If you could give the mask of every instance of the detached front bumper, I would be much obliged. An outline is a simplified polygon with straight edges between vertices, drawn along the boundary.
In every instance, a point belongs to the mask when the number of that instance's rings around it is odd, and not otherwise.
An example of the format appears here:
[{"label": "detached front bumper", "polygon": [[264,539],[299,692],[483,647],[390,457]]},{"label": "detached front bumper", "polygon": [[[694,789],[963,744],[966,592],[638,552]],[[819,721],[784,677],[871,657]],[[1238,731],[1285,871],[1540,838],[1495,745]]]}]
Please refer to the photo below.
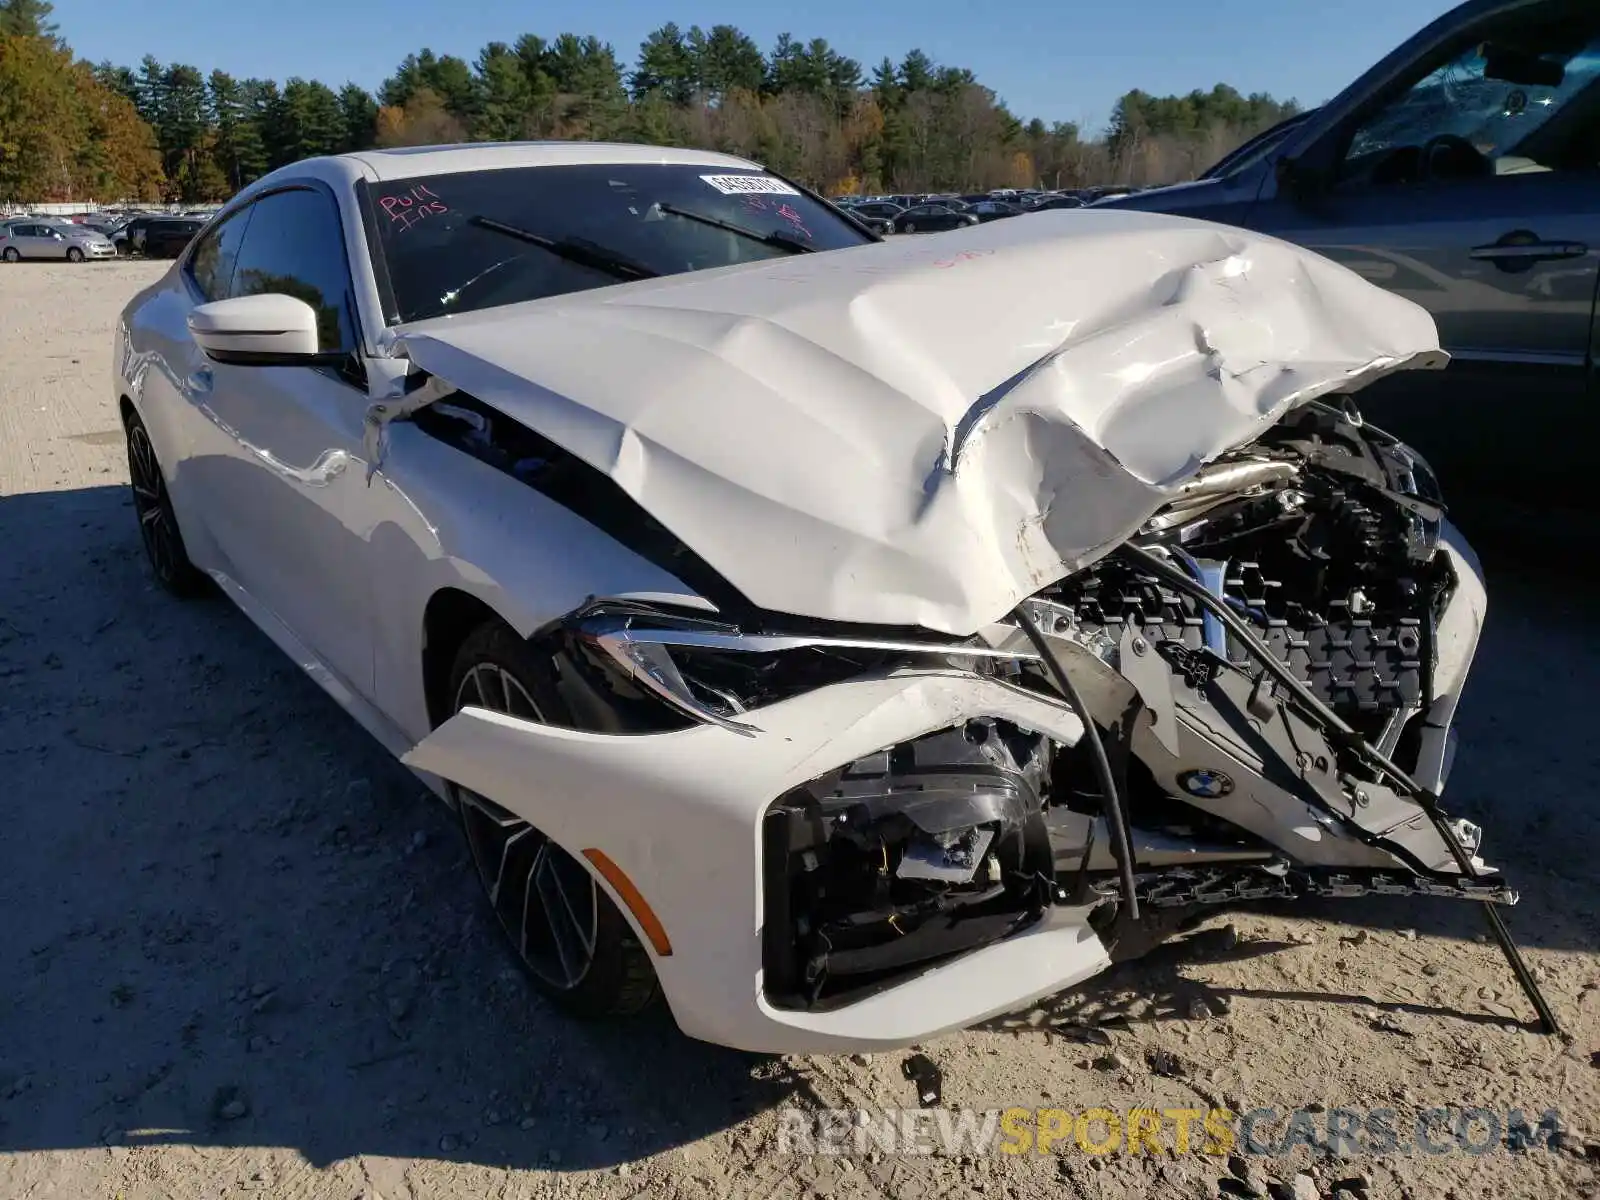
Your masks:
[{"label": "detached front bumper", "polygon": [[654,958],[658,977],[678,1024],[689,1036],[746,1050],[781,1053],[870,1051],[906,1045],[1004,1013],[1096,974],[1109,964],[1105,949],[1088,924],[1088,909],[1057,907],[1025,931],[828,1011],[779,1009],[767,1003],[762,990],[761,823],[772,802],[818,775],[883,749],[972,719],[996,717],[1073,744],[1082,727],[1069,711],[994,680],[942,672],[892,675],[837,684],[763,708],[754,719],[762,731],[752,738],[710,725],[659,734],[614,736],[546,727],[472,708],[455,715],[404,757],[406,765],[453,780],[527,819],[578,858],[595,847],[617,864],[660,919],[672,951]]}]

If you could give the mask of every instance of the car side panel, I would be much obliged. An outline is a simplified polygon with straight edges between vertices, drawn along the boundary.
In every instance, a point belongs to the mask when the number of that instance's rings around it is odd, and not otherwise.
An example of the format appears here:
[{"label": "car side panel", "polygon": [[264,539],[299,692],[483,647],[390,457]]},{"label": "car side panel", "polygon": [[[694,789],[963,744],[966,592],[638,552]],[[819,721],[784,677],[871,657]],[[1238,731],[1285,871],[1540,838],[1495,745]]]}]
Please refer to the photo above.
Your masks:
[{"label": "car side panel", "polygon": [[126,394],[146,426],[166,479],[188,556],[199,570],[235,573],[217,543],[196,490],[197,476],[191,466],[195,451],[194,411],[184,395],[186,366],[194,347],[186,325],[190,300],[174,269],[132,301],[124,312],[116,371],[119,396]]},{"label": "car side panel", "polygon": [[526,484],[436,439],[409,422],[390,425],[388,451],[371,487],[388,489],[398,502],[388,507],[391,518],[371,530],[375,635],[375,693],[393,721],[417,742],[431,729],[421,675],[424,616],[429,600],[442,589],[453,589],[477,598],[523,636],[529,636],[597,596],[652,595],[690,605],[703,604],[692,589]]}]

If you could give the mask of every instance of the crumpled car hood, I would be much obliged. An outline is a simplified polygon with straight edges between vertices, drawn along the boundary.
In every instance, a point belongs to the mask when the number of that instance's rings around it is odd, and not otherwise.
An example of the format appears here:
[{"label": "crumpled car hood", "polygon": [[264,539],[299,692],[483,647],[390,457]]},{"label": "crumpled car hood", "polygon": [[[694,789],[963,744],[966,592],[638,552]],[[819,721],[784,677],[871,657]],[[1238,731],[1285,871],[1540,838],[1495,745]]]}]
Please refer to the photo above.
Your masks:
[{"label": "crumpled car hood", "polygon": [[1282,241],[1204,222],[1150,213],[1073,211],[1032,214],[948,234],[900,237],[881,244],[652,280],[404,326],[395,331],[390,350],[547,437],[607,475],[757,606],[807,617],[969,634],[1004,616],[1022,599],[1092,561],[1131,535],[1204,463],[1255,438],[1293,406],[1406,367],[1444,365],[1436,328],[1426,311],[1322,257]]}]

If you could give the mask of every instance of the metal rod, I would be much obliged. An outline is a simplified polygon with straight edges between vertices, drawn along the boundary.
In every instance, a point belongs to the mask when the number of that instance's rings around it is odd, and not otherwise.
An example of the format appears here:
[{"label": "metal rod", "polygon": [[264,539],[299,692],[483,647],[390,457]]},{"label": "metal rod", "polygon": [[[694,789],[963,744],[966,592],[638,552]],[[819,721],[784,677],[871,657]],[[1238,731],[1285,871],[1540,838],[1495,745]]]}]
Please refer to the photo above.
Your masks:
[{"label": "metal rod", "polygon": [[1115,779],[1099,730],[1073,682],[1024,606],[1020,606],[1015,610],[1019,623],[1045,662],[1064,696],[1083,724],[1103,799],[1104,816],[1112,835],[1119,864],[1124,903],[1129,921],[1138,921],[1139,913],[1131,839]]},{"label": "metal rod", "polygon": [[1495,904],[1486,901],[1483,906],[1491,932],[1522,989],[1537,1013],[1543,1031],[1550,1036],[1560,1037],[1564,1036],[1554,1014],[1532,974],[1526,965],[1514,940]]},{"label": "metal rod", "polygon": [[[1256,633],[1230,610],[1224,601],[1182,571],[1141,547],[1125,544],[1118,551],[1122,557],[1159,578],[1212,612],[1223,624],[1324,728],[1338,734],[1338,740],[1376,771],[1390,777],[1424,810],[1466,879],[1477,882],[1481,877],[1439,806],[1437,797],[1410,777],[1332,711],[1281,663]],[[1530,973],[1493,902],[1483,902],[1490,928],[1521,988],[1537,1012],[1544,1033],[1560,1037],[1561,1030],[1540,988]]]}]

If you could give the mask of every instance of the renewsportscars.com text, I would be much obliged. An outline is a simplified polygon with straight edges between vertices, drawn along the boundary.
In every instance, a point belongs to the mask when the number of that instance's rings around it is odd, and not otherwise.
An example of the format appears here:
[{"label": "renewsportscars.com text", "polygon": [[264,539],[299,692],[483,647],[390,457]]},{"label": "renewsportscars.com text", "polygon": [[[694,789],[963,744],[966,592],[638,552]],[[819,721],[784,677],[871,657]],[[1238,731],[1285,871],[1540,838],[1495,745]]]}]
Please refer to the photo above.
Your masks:
[{"label": "renewsportscars.com text", "polygon": [[781,1110],[776,1149],[785,1154],[861,1155],[873,1153],[913,1155],[1054,1154],[1183,1154],[1281,1156],[1300,1146],[1346,1155],[1483,1154],[1561,1148],[1562,1130],[1559,1114],[1551,1108],[1531,1117],[1523,1110],[1460,1106],[1429,1108],[1407,1117],[1392,1109],[1325,1108],[1318,1106],[1287,1110],[1262,1107],[1238,1113],[1218,1108],[1011,1108],[1000,1110],[901,1109],[876,1112],[861,1109]]}]

